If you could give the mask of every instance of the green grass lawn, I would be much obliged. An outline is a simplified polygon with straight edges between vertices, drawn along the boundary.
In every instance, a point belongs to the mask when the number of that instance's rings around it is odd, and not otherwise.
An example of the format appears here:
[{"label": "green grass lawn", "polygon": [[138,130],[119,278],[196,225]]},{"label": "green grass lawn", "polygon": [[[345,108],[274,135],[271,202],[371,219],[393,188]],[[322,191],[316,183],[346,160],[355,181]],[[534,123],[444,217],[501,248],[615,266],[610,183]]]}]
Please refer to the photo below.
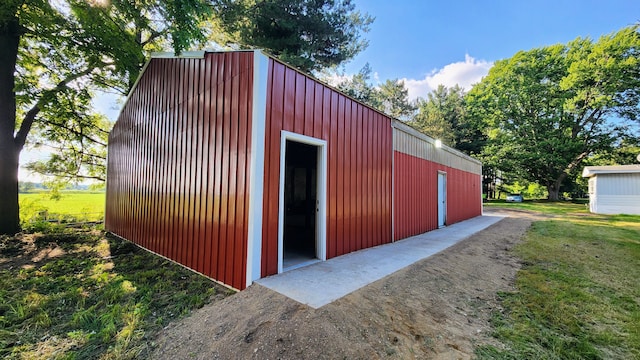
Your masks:
[{"label": "green grass lawn", "polygon": [[582,205],[568,203],[527,202],[520,204],[495,204],[489,205],[538,211],[555,216],[549,220],[535,222],[520,245],[513,252],[523,260],[523,268],[517,273],[516,292],[499,293],[504,309],[493,316],[494,336],[507,346],[505,350],[486,345],[477,349],[478,358],[486,359],[640,359],[640,216],[617,215],[613,216],[589,214]]},{"label": "green grass lawn", "polygon": [[497,207],[500,208],[511,209],[526,210],[555,215],[564,215],[570,213],[589,213],[588,206],[584,201],[577,203],[568,201],[552,202],[545,200],[526,200],[522,203],[508,202],[501,200],[491,200],[484,203],[485,208],[489,209]]},{"label": "green grass lawn", "polygon": [[147,357],[155,334],[170,322],[211,301],[213,295],[226,296],[230,291],[207,279],[162,258],[151,254],[128,242],[106,236],[98,230],[67,229],[59,226],[45,234],[24,234],[17,237],[0,236],[0,359],[130,359]]},{"label": "green grass lawn", "polygon": [[71,219],[95,221],[104,219],[105,197],[105,192],[79,191],[62,191],[60,199],[52,199],[50,195],[46,192],[23,193],[19,194],[19,201],[21,209],[21,217],[22,221],[29,221],[46,213],[49,218],[56,219],[61,217]]}]

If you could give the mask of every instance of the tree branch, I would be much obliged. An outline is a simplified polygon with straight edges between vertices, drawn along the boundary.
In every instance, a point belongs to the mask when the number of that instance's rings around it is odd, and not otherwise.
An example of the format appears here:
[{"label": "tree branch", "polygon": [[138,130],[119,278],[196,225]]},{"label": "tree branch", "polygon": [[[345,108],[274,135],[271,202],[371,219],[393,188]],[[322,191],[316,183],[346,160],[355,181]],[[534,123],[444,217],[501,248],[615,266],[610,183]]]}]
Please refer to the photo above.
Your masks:
[{"label": "tree branch", "polygon": [[43,145],[45,146],[56,151],[61,152],[62,152],[66,150],[70,150],[74,152],[73,153],[77,155],[86,156],[99,159],[103,161],[107,159],[106,156],[103,156],[96,154],[89,153],[75,149],[70,149],[69,147],[59,146],[54,146],[46,144]]},{"label": "tree branch", "polygon": [[89,74],[96,68],[94,67],[90,67],[78,73],[69,76],[57,84],[54,88],[44,91],[41,95],[38,101],[26,114],[22,122],[19,130],[14,137],[14,145],[18,151],[21,151],[26,141],[27,136],[31,129],[36,117],[44,105],[48,97],[63,89],[71,82]]},{"label": "tree branch", "polygon": [[[64,129],[76,135],[82,136],[84,138],[96,144],[107,147],[106,143],[95,139],[81,132],[66,126],[48,120],[44,120],[42,121],[46,124]],[[95,126],[95,128],[96,128],[101,131],[103,130]]]},{"label": "tree branch", "polygon": [[151,30],[151,32],[150,36],[146,40],[141,42],[140,45],[145,46],[164,34],[164,32],[160,31]]},{"label": "tree branch", "polygon": [[50,172],[41,172],[42,175],[49,176],[60,176],[69,179],[74,179],[78,178],[87,179],[91,179],[101,181],[103,182],[107,180],[103,177],[92,175],[87,175],[77,174],[69,172],[58,172],[54,173]]}]

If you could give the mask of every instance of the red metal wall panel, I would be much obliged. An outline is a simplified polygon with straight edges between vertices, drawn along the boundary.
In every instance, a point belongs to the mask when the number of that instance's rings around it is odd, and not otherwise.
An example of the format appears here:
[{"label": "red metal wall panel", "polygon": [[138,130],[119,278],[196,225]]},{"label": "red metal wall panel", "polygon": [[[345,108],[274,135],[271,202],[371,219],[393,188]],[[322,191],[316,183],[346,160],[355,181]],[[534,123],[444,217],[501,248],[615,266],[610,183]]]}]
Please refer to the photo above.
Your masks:
[{"label": "red metal wall panel", "polygon": [[439,164],[394,150],[394,239],[398,240],[433,230],[438,227],[437,181],[438,171],[446,171],[446,196],[447,200],[446,225],[481,215],[482,211],[482,206],[480,194],[480,175],[471,173]]},{"label": "red metal wall panel", "polygon": [[253,84],[253,52],[236,52],[232,53],[207,53],[203,59],[153,59],[142,76],[127,102],[110,136],[109,145],[106,218],[105,225],[107,230],[197,271],[238,289],[244,288],[246,276],[248,190]]},{"label": "red metal wall panel", "polygon": [[[285,130],[325,140],[328,144],[327,205],[327,257],[330,258],[367,247],[392,242],[391,223],[392,130],[389,118],[270,58],[267,85],[267,104],[265,138],[265,160],[263,217],[262,276],[277,274],[278,248],[278,204],[281,130]],[[378,203],[369,200],[372,195],[376,197]]]}]

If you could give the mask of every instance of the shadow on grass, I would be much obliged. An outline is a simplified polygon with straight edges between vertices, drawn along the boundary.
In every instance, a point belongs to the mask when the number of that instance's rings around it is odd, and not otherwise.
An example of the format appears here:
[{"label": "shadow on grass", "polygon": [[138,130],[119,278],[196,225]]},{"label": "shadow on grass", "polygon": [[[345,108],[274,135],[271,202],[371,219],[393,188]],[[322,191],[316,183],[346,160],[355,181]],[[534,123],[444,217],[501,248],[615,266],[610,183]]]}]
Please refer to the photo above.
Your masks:
[{"label": "shadow on grass", "polygon": [[116,358],[123,359],[144,357],[153,345],[152,341],[158,331],[172,321],[212,301],[229,295],[230,291],[205,278],[116,237],[106,236],[102,231],[66,229],[60,233],[26,234],[11,238],[0,238],[0,358]]}]

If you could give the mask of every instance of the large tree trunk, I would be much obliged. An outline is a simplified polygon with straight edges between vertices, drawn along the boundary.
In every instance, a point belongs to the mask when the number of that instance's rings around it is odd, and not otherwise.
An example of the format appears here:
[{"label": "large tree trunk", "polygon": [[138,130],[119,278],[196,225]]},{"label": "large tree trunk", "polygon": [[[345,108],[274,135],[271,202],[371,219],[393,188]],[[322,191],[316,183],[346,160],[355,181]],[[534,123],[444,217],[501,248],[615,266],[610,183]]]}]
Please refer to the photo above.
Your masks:
[{"label": "large tree trunk", "polygon": [[559,194],[561,185],[565,178],[566,178],[567,174],[563,172],[553,183],[547,184],[548,198],[548,200],[552,201],[556,201],[560,200]]},{"label": "large tree trunk", "polygon": [[547,185],[548,196],[548,200],[553,201],[558,201],[559,199],[559,188],[555,187],[555,184],[549,184],[551,185]]},{"label": "large tree trunk", "polygon": [[7,234],[12,235],[20,230],[19,221],[18,188],[18,176],[19,154],[22,146],[17,146],[14,137],[16,121],[16,103],[14,90],[15,82],[15,70],[19,40],[19,24],[16,18],[0,22],[0,153],[0,234]]},{"label": "large tree trunk", "polygon": [[2,215],[0,217],[0,234],[12,235],[20,231],[19,218],[18,189],[18,169],[19,157],[13,146],[13,141],[8,142],[9,146],[5,146],[6,136],[0,138],[0,171],[0,203]]}]

